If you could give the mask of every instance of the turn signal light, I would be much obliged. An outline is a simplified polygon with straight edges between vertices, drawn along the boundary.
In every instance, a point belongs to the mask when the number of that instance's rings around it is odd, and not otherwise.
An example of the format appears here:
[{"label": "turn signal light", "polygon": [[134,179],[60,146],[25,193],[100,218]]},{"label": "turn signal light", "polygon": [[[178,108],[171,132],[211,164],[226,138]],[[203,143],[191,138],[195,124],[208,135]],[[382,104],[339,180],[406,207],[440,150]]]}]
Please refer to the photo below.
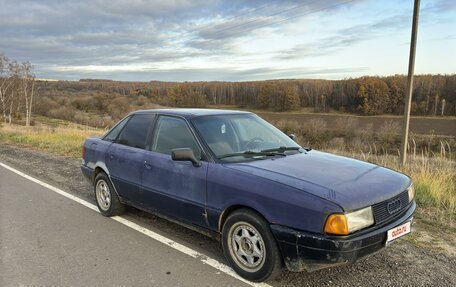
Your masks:
[{"label": "turn signal light", "polygon": [[348,235],[348,226],[346,216],[343,214],[331,214],[327,219],[325,224],[324,231],[324,232],[328,234],[341,235]]}]

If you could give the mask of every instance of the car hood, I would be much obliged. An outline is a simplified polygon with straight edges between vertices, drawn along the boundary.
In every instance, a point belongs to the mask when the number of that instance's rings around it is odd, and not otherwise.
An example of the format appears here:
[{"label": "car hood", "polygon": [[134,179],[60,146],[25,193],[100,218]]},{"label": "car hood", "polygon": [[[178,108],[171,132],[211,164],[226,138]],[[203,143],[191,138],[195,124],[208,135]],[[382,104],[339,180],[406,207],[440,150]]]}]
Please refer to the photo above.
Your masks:
[{"label": "car hood", "polygon": [[276,157],[272,159],[260,160],[245,163],[225,164],[226,167],[258,176],[270,180],[278,182],[329,200],[341,206],[345,211],[359,209],[388,199],[404,191],[411,183],[410,178],[398,172],[369,163],[349,158],[313,150],[308,152],[284,157]]}]

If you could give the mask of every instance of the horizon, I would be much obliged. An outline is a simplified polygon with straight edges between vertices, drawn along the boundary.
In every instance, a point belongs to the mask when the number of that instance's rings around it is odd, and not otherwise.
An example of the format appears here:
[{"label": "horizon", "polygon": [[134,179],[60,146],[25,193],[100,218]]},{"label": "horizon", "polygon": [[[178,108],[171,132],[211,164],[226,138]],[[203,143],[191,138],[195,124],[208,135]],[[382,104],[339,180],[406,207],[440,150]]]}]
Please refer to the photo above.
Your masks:
[{"label": "horizon", "polygon": [[[156,1],[152,2],[119,0],[113,1],[89,1],[61,3],[56,0],[46,0],[39,3],[29,0],[14,1],[5,0],[0,15],[1,35],[0,52],[17,61],[29,61],[34,65],[37,78],[77,81],[84,79],[103,79],[115,81],[146,82],[154,81],[169,82],[242,82],[276,80],[339,80],[369,76],[384,77],[407,74],[413,2],[394,0],[378,2],[373,0],[277,1],[192,1],[180,0],[168,2]],[[425,1],[421,2],[415,73],[423,75],[453,75],[456,71],[456,33],[450,28],[456,26],[456,2],[449,0]]]},{"label": "horizon", "polygon": [[[402,77],[406,78],[408,76],[405,74],[393,74],[391,75],[364,75],[357,77],[351,77],[336,79],[312,78],[276,78],[257,80],[236,80],[232,81],[224,80],[210,80],[180,81],[176,81],[154,80],[156,79],[148,80],[118,80],[106,78],[83,78],[71,80],[63,79],[39,78],[35,78],[36,81],[47,81],[51,82],[60,81],[78,82],[91,81],[101,81],[120,82],[143,83],[159,82],[170,83],[192,83],[209,82],[207,83],[216,82],[238,83],[247,82],[253,82],[276,81],[304,81],[308,80],[310,81],[314,80],[317,81],[321,80],[326,81],[335,81],[354,80],[362,78],[370,77],[375,78]],[[447,77],[455,76],[456,73],[451,73],[447,74],[415,74],[414,77],[433,76],[440,76]]]}]

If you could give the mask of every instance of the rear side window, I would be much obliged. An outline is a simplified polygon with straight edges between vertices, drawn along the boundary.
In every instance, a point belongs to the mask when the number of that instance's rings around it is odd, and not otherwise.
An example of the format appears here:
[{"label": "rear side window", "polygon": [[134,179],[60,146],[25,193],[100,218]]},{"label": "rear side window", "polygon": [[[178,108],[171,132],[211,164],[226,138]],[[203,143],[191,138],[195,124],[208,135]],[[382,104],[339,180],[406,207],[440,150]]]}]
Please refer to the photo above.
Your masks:
[{"label": "rear side window", "polygon": [[146,142],[148,134],[149,129],[154,120],[155,116],[154,114],[138,114],[133,116],[126,124],[118,138],[117,143],[137,148],[145,149]]},{"label": "rear side window", "polygon": [[113,128],[109,132],[104,138],[104,140],[114,142],[117,138],[122,129],[128,121],[130,117],[127,117],[119,123]]},{"label": "rear side window", "polygon": [[201,155],[201,151],[197,143],[185,121],[185,120],[178,118],[166,116],[160,116],[157,123],[155,130],[156,130],[154,140],[153,139],[152,151],[161,153],[171,155],[172,149],[181,148],[191,148],[198,159]]}]

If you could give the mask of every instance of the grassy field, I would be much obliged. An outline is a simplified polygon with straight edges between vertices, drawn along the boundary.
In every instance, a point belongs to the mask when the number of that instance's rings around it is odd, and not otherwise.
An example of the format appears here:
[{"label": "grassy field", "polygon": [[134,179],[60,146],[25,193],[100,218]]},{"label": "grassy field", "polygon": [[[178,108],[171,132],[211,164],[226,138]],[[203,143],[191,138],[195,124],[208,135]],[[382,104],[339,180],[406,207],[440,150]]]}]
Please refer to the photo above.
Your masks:
[{"label": "grassy field", "polygon": [[[344,145],[330,145],[320,149],[330,152],[375,163],[408,174],[413,179],[416,190],[416,199],[419,206],[416,217],[420,223],[418,227],[427,230],[434,229],[433,235],[438,237],[443,232],[450,234],[444,237],[454,242],[456,233],[456,164],[452,150],[444,147],[438,152],[427,153],[422,150],[419,154],[413,148],[406,166],[400,167],[397,155],[378,152],[382,149],[377,147],[375,153],[371,147],[369,152],[359,151],[352,149],[343,149]],[[43,151],[76,159],[80,158],[82,144],[87,137],[101,135],[106,131],[64,121],[45,118],[38,118],[34,127],[27,128],[19,125],[0,125],[0,142],[22,147]],[[303,134],[310,135],[312,131],[306,130]]]},{"label": "grassy field", "polygon": [[[312,120],[317,120],[324,121],[329,129],[336,129],[339,122],[350,121],[356,124],[359,129],[370,130],[379,130],[387,121],[398,126],[400,131],[402,124],[403,118],[399,116],[384,115],[380,116],[365,116],[342,114],[323,114],[323,115],[316,113],[287,113],[286,115],[282,113],[264,112],[258,112],[259,115],[268,120],[274,121],[283,120],[295,121],[304,124]],[[410,131],[415,134],[426,135],[451,136],[456,136],[456,121],[454,118],[420,117],[411,117],[410,124]]]},{"label": "grassy field", "polygon": [[0,142],[43,151],[76,159],[81,158],[81,149],[84,142],[87,137],[101,135],[104,131],[100,129],[96,129],[85,126],[74,124],[59,120],[45,119],[45,123],[39,122],[35,127],[26,127],[18,125],[6,125],[0,126]]}]

